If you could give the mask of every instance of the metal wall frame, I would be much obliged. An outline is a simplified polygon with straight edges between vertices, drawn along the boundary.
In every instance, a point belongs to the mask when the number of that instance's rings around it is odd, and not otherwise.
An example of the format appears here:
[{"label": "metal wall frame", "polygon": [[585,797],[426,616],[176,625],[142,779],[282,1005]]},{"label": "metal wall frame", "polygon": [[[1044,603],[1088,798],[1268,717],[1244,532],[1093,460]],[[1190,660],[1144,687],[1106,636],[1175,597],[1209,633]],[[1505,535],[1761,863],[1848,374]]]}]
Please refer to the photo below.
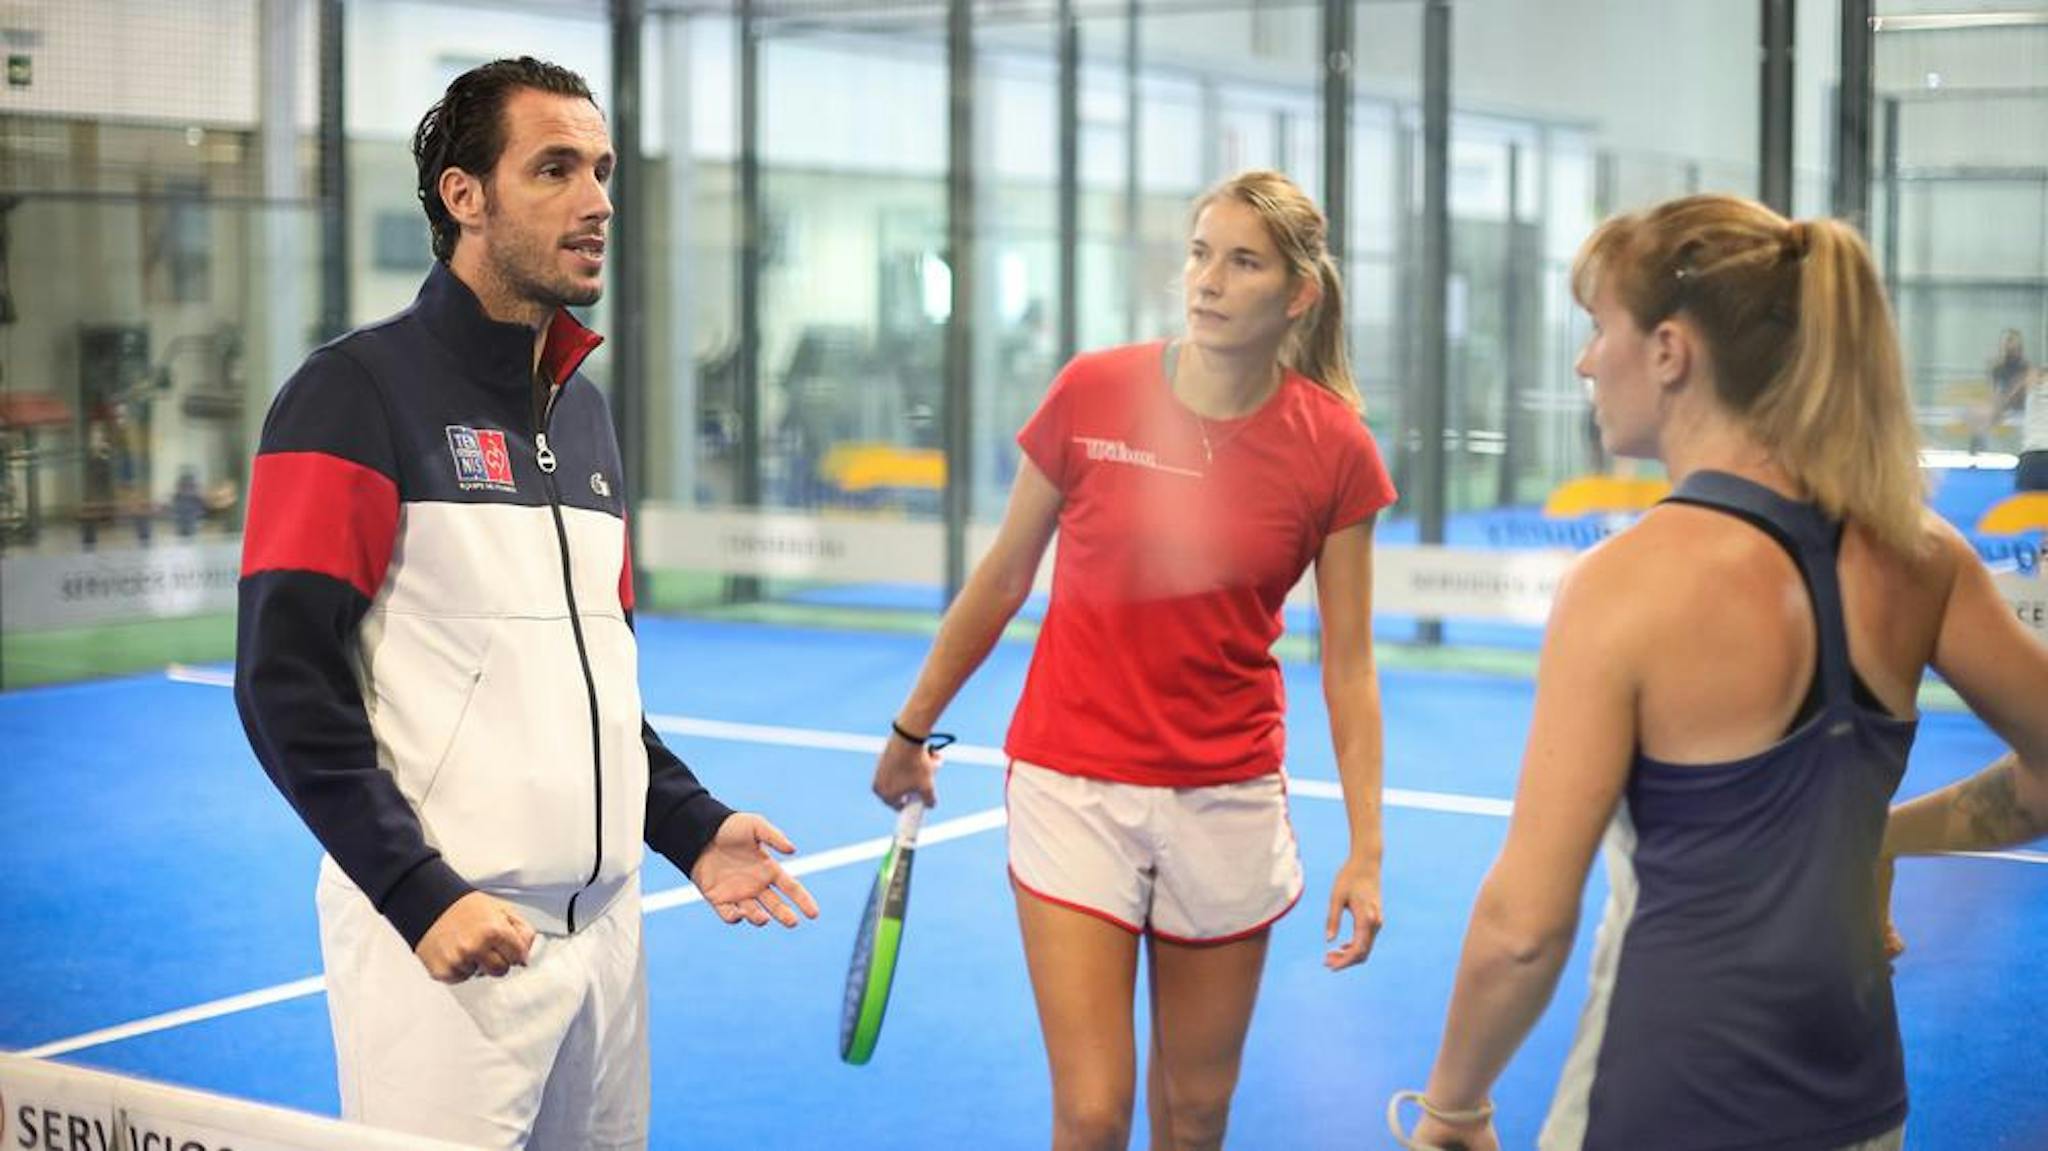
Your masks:
[{"label": "metal wall frame", "polygon": [[1781,214],[1790,216],[1793,207],[1796,58],[1795,50],[1796,0],[1761,0],[1759,172],[1760,176],[1759,199]]},{"label": "metal wall frame", "polygon": [[[1422,417],[1418,423],[1417,467],[1409,473],[1417,491],[1419,541],[1425,545],[1441,545],[1445,540],[1448,472],[1445,440],[1448,422],[1447,303],[1449,260],[1448,178],[1450,119],[1452,10],[1448,0],[1425,0],[1423,27],[1423,110],[1421,159],[1423,194],[1420,217],[1418,358],[1414,395]],[[1433,646],[1442,643],[1442,621],[1424,620],[1416,637],[1421,644]]]},{"label": "metal wall frame", "polygon": [[972,515],[972,385],[977,262],[977,215],[974,116],[975,81],[972,0],[949,0],[947,30],[948,68],[948,198],[947,221],[951,300],[946,327],[944,418],[945,487],[943,504],[945,523],[945,601],[949,606],[963,589],[967,573],[966,538]]},{"label": "metal wall frame", "polygon": [[1874,59],[1873,0],[1840,0],[1840,45],[1839,84],[1836,102],[1831,213],[1861,230],[1867,230],[1871,179],[1871,133],[1874,97]]},{"label": "metal wall frame", "polygon": [[350,278],[349,179],[346,162],[347,146],[345,115],[345,46],[343,0],[320,0],[317,55],[319,63],[318,159],[322,262],[319,335],[322,341],[336,338],[348,329],[352,312]]},{"label": "metal wall frame", "polygon": [[[611,326],[615,334],[610,402],[620,448],[623,477],[622,494],[629,507],[639,507],[645,493],[648,427],[646,386],[647,332],[646,243],[619,243],[610,247]],[[614,214],[612,228],[631,237],[640,220],[652,217],[644,208],[641,85],[645,0],[610,0],[611,51],[613,72],[609,126],[615,158],[610,190]],[[628,531],[632,531],[639,517],[628,517]]]}]

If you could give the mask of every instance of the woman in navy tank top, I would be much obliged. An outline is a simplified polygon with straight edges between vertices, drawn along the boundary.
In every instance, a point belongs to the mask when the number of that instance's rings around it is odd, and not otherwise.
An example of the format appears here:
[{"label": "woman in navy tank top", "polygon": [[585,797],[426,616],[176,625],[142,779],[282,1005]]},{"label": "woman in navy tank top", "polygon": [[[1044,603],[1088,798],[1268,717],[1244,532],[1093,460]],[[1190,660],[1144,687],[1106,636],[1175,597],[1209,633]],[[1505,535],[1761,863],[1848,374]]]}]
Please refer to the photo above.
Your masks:
[{"label": "woman in navy tank top", "polygon": [[1916,687],[1931,665],[2036,771],[2005,770],[2039,792],[2048,751],[2048,652],[2016,621],[1966,540],[1925,511],[1912,413],[1891,318],[1866,246],[1850,227],[1830,220],[1790,221],[1749,200],[1698,195],[1607,221],[1584,244],[1573,270],[1573,291],[1594,325],[1576,368],[1590,381],[1603,444],[1614,454],[1662,460],[1675,486],[1671,497],[1583,558],[1558,592],[1540,661],[1536,706],[1508,838],[1476,901],[1415,1144],[1491,1151],[1490,1087],[1547,1004],[1574,937],[1585,877],[1604,838],[1612,893],[1598,934],[1591,993],[1538,1146],[1546,1150],[1827,1151],[1901,1146],[1907,1091],[1884,945],[1880,882],[1888,809],[1914,736]]}]

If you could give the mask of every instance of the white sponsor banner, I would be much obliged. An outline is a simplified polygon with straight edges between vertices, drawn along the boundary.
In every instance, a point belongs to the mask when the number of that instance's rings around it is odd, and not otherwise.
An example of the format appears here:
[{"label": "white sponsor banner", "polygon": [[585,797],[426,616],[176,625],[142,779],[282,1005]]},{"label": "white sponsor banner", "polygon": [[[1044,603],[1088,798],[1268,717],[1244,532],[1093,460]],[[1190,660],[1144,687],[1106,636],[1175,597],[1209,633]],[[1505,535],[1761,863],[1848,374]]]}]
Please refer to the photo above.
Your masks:
[{"label": "white sponsor banner", "polygon": [[[929,585],[943,578],[945,537],[942,524],[874,518],[692,510],[650,503],[641,513],[640,563],[649,568],[671,568],[838,583],[868,582]],[[1569,551],[1512,551],[1380,545],[1375,554],[1375,611],[1394,614],[1541,624],[1545,618],[1557,579],[1574,555]],[[994,527],[977,525],[968,536],[970,564],[994,542]],[[1312,602],[1313,572],[1289,596],[1294,603]],[[1038,590],[1049,589],[1053,564],[1050,552],[1038,572]]]},{"label": "white sponsor banner", "polygon": [[177,544],[61,555],[8,555],[0,558],[0,625],[9,631],[33,631],[235,610],[241,547],[239,538],[196,544]]},{"label": "white sponsor banner", "polygon": [[[640,512],[640,566],[838,583],[936,584],[943,578],[945,535],[942,524],[873,517],[691,510],[651,502]],[[0,625],[9,631],[29,631],[233,611],[240,559],[239,538],[186,544],[69,555],[13,555],[0,557]],[[1578,553],[1568,549],[1499,549],[1379,544],[1375,549],[1374,610],[1385,614],[1540,625],[1545,621],[1559,580]],[[2048,643],[2048,579],[2038,558],[2017,568],[2004,556],[1994,566],[1996,583],[2020,620]],[[983,555],[996,536],[993,525],[977,525],[968,532],[968,563]],[[1294,603],[1312,602],[1312,572],[1289,598]],[[1038,590],[1049,589],[1053,564],[1050,550],[1038,573]]]},{"label": "white sponsor banner", "polygon": [[1558,584],[1579,553],[1564,549],[1524,550],[1469,549],[1434,546],[1381,546],[1375,548],[1374,611],[1378,613],[1445,619],[1476,620],[1541,625],[1546,621]]},{"label": "white sponsor banner", "polygon": [[[872,517],[702,511],[651,503],[641,512],[640,561],[644,566],[843,583],[935,584],[943,577],[945,535],[941,524]],[[1375,547],[1374,611],[1381,614],[1538,625],[1545,623],[1559,582],[1579,553],[1571,549],[1504,549],[1380,544]],[[2048,585],[2038,560],[2017,572],[2001,561],[1996,583],[2021,620],[2048,642]],[[977,525],[968,535],[970,565],[993,543],[994,527]],[[1312,602],[1312,572],[1289,598],[1296,603]],[[1053,565],[1049,555],[1038,572],[1038,590],[1048,589]]]},{"label": "white sponsor banner", "polygon": [[[720,510],[702,511],[649,502],[640,510],[637,565],[652,569],[670,568],[837,583],[891,583],[931,585],[944,579],[945,534],[943,524],[854,515],[844,517]],[[993,544],[994,528],[977,525],[969,530],[968,558],[970,565]],[[1050,585],[1050,558],[1040,567],[1041,586]]]},{"label": "white sponsor banner", "polygon": [[2022,623],[2030,627],[2044,642],[2048,642],[2048,579],[2038,566],[2031,574],[2008,573],[1996,575],[1994,581]]},{"label": "white sponsor banner", "polygon": [[459,1151],[456,1144],[372,1129],[317,1116],[16,1055],[0,1054],[0,1147],[53,1151],[84,1148],[140,1151]]}]

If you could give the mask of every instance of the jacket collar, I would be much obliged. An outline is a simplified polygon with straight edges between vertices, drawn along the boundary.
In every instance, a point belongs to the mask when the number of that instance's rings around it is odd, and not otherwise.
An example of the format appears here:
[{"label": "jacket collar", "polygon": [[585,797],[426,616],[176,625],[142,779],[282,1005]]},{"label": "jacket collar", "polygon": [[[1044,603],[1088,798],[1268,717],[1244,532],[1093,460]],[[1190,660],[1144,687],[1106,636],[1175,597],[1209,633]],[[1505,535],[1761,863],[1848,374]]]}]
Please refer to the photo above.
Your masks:
[{"label": "jacket collar", "polygon": [[[443,263],[436,262],[422,285],[413,309],[427,328],[485,383],[524,387],[530,384],[533,330],[522,324],[499,322],[488,317],[474,292]],[[565,307],[551,316],[540,364],[551,383],[565,383],[604,338],[579,322]]]}]

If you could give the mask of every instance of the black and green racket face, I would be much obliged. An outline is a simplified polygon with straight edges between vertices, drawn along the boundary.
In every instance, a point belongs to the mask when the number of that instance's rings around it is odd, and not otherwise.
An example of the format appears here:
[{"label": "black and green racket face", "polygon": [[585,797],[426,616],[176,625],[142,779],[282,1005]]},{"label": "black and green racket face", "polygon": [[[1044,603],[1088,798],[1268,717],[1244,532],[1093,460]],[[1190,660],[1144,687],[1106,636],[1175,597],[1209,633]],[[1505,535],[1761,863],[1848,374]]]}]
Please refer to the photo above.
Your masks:
[{"label": "black and green racket face", "polygon": [[843,1062],[863,1066],[871,1056],[881,1028],[894,975],[908,895],[914,848],[892,849],[885,857],[869,896],[849,966],[842,1008],[840,1054]]}]

